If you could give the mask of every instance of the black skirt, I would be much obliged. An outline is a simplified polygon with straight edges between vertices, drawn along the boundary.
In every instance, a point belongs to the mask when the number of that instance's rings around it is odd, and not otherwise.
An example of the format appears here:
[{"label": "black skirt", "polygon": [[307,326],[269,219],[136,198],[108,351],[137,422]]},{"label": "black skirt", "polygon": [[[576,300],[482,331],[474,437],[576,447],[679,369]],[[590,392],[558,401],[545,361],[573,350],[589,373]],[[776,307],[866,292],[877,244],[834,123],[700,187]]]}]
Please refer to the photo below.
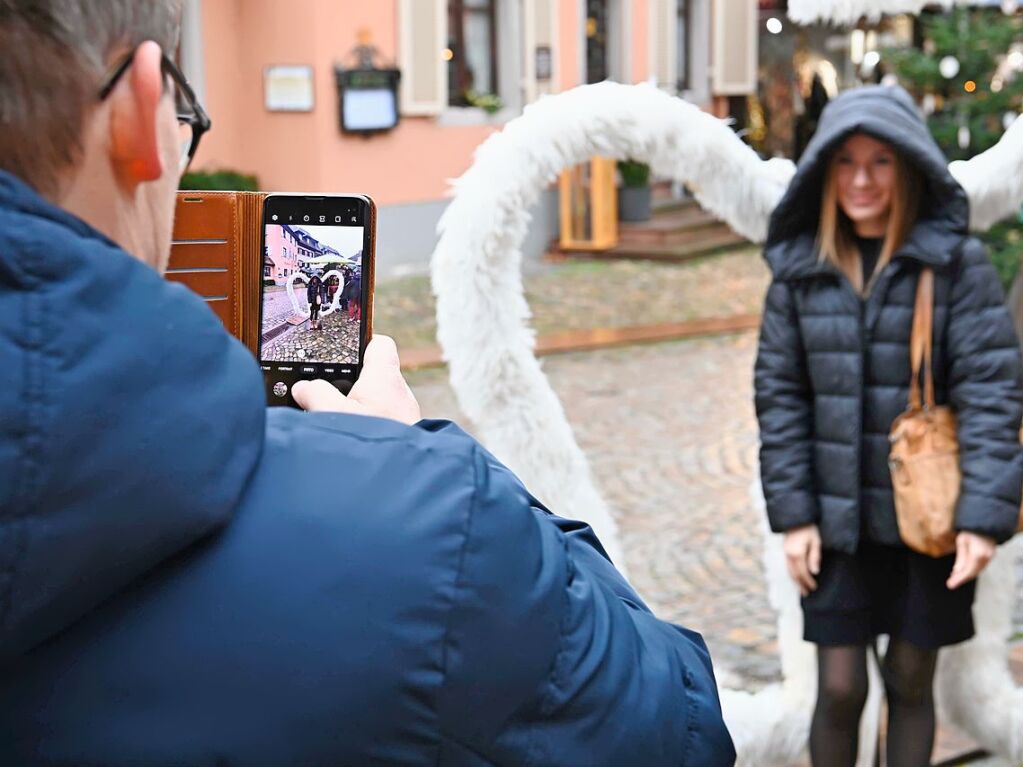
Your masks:
[{"label": "black skirt", "polygon": [[823,552],[818,588],[802,600],[805,639],[816,644],[829,646],[869,644],[878,635],[884,634],[927,648],[937,648],[965,641],[974,635],[972,608],[975,591],[975,580],[950,591],[945,584],[954,564],[954,555],[935,559],[903,547],[892,547],[863,542],[855,556],[828,549]]}]

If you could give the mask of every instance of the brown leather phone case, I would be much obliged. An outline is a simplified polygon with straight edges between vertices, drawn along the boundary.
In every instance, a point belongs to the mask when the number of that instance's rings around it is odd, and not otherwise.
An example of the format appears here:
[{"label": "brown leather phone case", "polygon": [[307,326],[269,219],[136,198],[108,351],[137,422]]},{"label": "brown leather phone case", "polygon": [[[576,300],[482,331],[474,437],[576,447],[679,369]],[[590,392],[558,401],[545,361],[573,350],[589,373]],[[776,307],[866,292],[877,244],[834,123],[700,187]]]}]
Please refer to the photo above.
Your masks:
[{"label": "brown leather phone case", "polygon": [[[263,203],[269,193],[230,191],[179,191],[178,195],[170,260],[166,279],[182,283],[202,296],[232,334],[238,338],[258,357],[259,345],[262,223]],[[376,209],[370,200],[369,233],[370,250],[364,270],[368,280],[368,297],[363,311],[366,331],[363,346],[371,338],[375,255],[372,250],[375,244]]]},{"label": "brown leather phone case", "polygon": [[263,202],[267,194],[261,192],[207,191],[183,191],[178,193],[170,260],[166,279],[182,283],[202,296],[232,334],[244,342],[254,355],[258,353],[259,325],[261,221]]}]

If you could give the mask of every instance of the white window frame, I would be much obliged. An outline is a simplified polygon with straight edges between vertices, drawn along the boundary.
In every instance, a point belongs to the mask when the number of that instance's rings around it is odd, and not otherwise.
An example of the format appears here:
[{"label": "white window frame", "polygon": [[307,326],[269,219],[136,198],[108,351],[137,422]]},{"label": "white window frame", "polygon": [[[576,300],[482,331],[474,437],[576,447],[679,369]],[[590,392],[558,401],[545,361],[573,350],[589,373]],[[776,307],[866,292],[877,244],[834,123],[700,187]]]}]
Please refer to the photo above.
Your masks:
[{"label": "white window frame", "polygon": [[[403,75],[400,84],[400,110],[402,115],[411,116],[434,116],[442,113],[448,108],[447,63],[441,55],[447,44],[447,0],[398,0],[398,63]],[[415,48],[416,40],[412,9],[413,4],[421,5],[432,1],[434,7],[437,36],[433,43],[436,48],[436,55],[437,98],[432,101],[416,101],[412,87],[415,68]]]}]

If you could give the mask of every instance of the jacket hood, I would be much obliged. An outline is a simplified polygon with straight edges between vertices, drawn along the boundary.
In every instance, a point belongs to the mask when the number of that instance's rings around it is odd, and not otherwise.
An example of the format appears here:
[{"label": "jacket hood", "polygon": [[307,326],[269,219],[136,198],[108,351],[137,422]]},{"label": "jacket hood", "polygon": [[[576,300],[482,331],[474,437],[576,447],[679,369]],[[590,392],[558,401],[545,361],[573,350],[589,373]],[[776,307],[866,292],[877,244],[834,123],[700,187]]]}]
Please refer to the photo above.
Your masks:
[{"label": "jacket hood", "polygon": [[855,133],[863,133],[893,145],[898,152],[922,173],[925,183],[918,221],[902,250],[922,260],[938,266],[948,262],[951,246],[968,233],[969,203],[965,192],[948,170],[948,161],[933,138],[910,95],[899,86],[865,86],[842,93],[824,109],[817,130],[801,158],[791,183],[770,217],[765,256],[776,277],[787,277],[814,270],[817,260],[815,245],[824,178],[831,157],[846,138]]},{"label": "jacket hood", "polygon": [[82,221],[52,205],[15,177],[0,171],[0,447],[0,658],[9,659],[53,635],[166,559],[184,550],[229,520],[260,456],[264,438],[265,402],[258,365],[194,293],[167,281]]}]

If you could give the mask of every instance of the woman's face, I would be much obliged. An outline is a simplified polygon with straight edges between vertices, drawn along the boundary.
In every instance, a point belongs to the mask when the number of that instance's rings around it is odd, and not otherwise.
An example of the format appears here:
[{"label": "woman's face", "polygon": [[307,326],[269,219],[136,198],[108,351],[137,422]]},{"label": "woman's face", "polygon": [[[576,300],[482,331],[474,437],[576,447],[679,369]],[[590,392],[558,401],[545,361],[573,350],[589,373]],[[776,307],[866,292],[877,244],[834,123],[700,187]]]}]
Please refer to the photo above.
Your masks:
[{"label": "woman's face", "polygon": [[863,237],[882,237],[886,232],[896,180],[896,153],[890,145],[862,134],[856,134],[847,139],[837,152],[835,159],[835,168],[839,206],[852,222],[857,234]]}]

